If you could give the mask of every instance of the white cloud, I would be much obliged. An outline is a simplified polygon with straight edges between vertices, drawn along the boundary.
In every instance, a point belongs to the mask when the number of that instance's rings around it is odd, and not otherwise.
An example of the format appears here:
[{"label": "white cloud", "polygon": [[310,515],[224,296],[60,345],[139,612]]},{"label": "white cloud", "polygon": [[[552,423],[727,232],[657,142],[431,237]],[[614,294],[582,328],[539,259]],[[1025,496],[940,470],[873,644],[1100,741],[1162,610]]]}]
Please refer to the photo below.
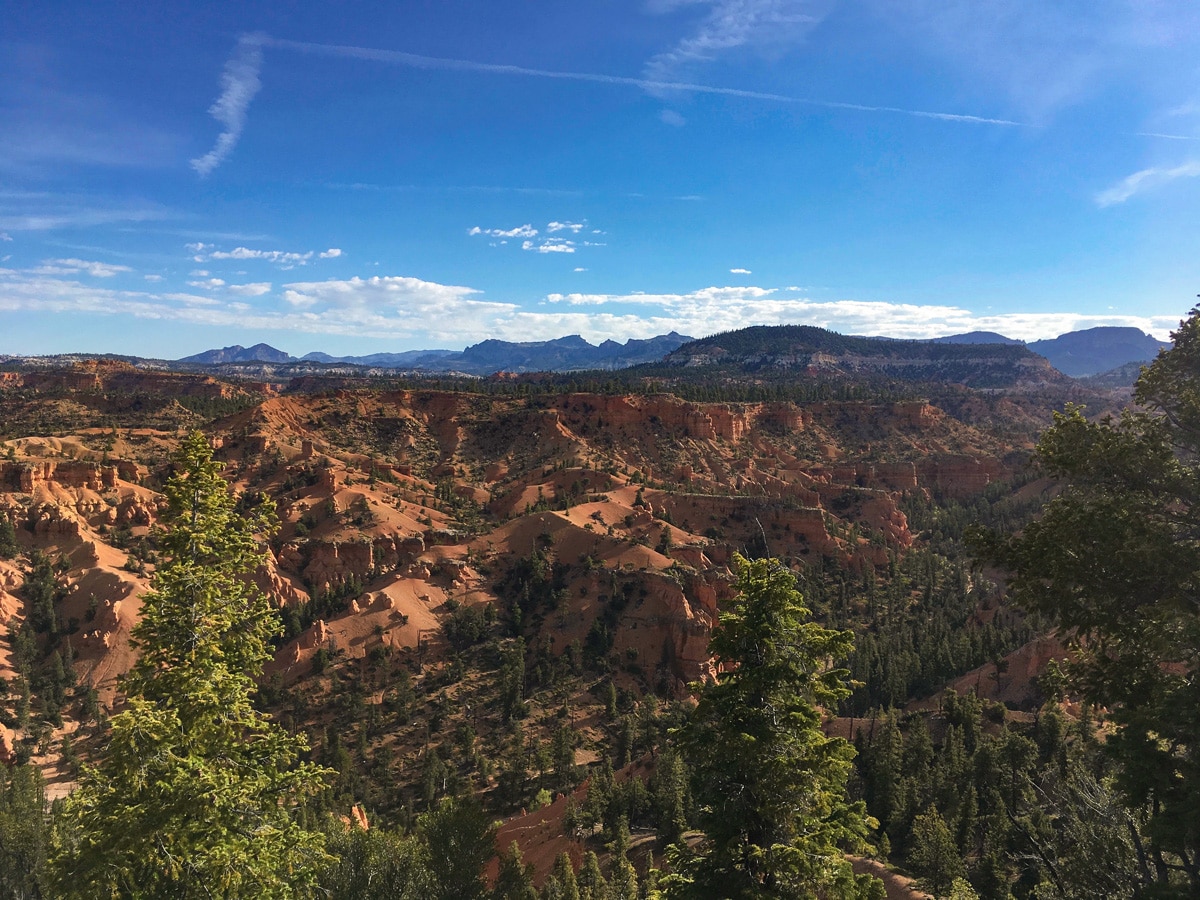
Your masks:
[{"label": "white cloud", "polygon": [[574,234],[578,234],[585,226],[585,223],[577,223],[552,221],[547,226],[547,232],[552,233],[563,231],[569,231]]},{"label": "white cloud", "polygon": [[147,274],[142,277],[147,281],[156,283],[164,280],[164,278],[162,275],[154,274]]},{"label": "white cloud", "polygon": [[210,290],[225,286],[226,282],[219,278],[214,277],[203,281],[189,281],[187,285],[194,287]]},{"label": "white cloud", "polygon": [[579,273],[588,271],[588,268],[584,267],[574,267],[573,272]]},{"label": "white cloud", "polygon": [[272,285],[270,282],[260,282],[235,285],[229,285],[230,292],[239,296],[252,297],[262,296],[270,292]]},{"label": "white cloud", "polygon": [[77,281],[0,268],[0,313],[86,313],[247,330],[266,330],[408,341],[418,346],[462,346],[488,338],[521,341],[549,339],[576,332],[593,342],[649,337],[674,330],[697,337],[753,325],[810,324],[850,334],[883,334],[904,338],[924,338],[976,330],[996,331],[1018,339],[1032,340],[1099,325],[1134,326],[1163,338],[1178,325],[1179,316],[1087,315],[1067,312],[981,315],[959,307],[849,300],[815,301],[759,286],[715,286],[681,293],[549,294],[544,305],[529,311],[514,303],[483,299],[477,289],[398,276],[287,283],[280,297],[263,295],[248,304],[221,291],[204,295],[109,289]]},{"label": "white cloud", "polygon": [[1097,194],[1095,200],[1098,206],[1105,207],[1122,203],[1139,193],[1156,188],[1178,179],[1200,176],[1200,160],[1193,160],[1171,168],[1154,167],[1141,170],[1128,176],[1113,186]]},{"label": "white cloud", "polygon": [[[568,333],[607,337],[647,337],[673,330],[699,336],[756,325],[807,324],[850,334],[886,335],[899,338],[920,339],[978,330],[999,332],[1015,339],[1030,340],[1053,337],[1068,331],[1105,325],[1133,326],[1161,337],[1177,326],[1178,316],[1105,316],[1073,313],[1017,313],[984,316],[959,307],[850,300],[815,301],[800,297],[783,297],[774,288],[715,286],[686,293],[581,294],[549,294],[548,303],[584,312],[564,313],[559,325]],[[621,320],[627,331],[613,333],[597,331],[600,321]],[[629,311],[608,319],[594,311],[603,308],[619,308]]]},{"label": "white cloud", "polygon": [[192,168],[201,176],[207,176],[231,154],[243,131],[249,105],[261,86],[259,74],[262,66],[262,37],[254,35],[243,35],[239,40],[235,53],[226,63],[221,79],[222,93],[209,110],[210,115],[224,127],[212,149],[206,154],[191,161]]},{"label": "white cloud", "polygon": [[502,229],[494,228],[484,229],[476,225],[467,231],[469,236],[486,235],[495,238],[533,238],[540,232],[529,224],[525,224],[509,229]]},{"label": "white cloud", "polygon": [[[269,262],[285,268],[306,265],[317,255],[314,251],[298,252],[275,250],[259,250],[240,246],[230,251],[215,250],[213,244],[193,243],[185,246],[189,251],[194,253],[192,259],[197,262],[205,262],[215,260],[259,260]],[[341,255],[341,251],[335,247],[320,254],[320,258],[333,258]]]},{"label": "white cloud", "polygon": [[528,240],[522,242],[522,249],[528,251],[534,251],[542,254],[553,253],[575,253],[576,249],[575,242],[568,240],[551,238],[538,243]]},{"label": "white cloud", "polygon": [[318,257],[322,259],[330,259],[339,257],[343,255],[343,251],[339,248],[329,248],[329,249],[318,254]]},{"label": "white cloud", "polygon": [[820,22],[831,3],[826,0],[708,0],[693,4],[708,7],[707,15],[692,34],[677,43],[672,49],[656,55],[645,65],[644,74],[647,79],[659,82],[673,82],[685,76],[699,65],[713,61],[723,54],[737,50],[763,51],[784,48],[799,41]]},{"label": "white cloud", "polygon": [[732,268],[729,270],[731,274],[748,275],[752,274],[751,270],[744,268]]},{"label": "white cloud", "polygon": [[10,242],[13,240],[11,236],[5,232],[0,232],[0,241]]},{"label": "white cloud", "polygon": [[659,113],[659,118],[663,123],[676,128],[683,127],[686,123],[686,119],[681,114],[674,110],[670,109],[662,109]]},{"label": "white cloud", "polygon": [[44,259],[42,265],[33,271],[37,274],[48,275],[60,275],[85,273],[93,277],[104,278],[109,278],[121,273],[127,273],[133,270],[128,266],[71,258],[64,259]]},{"label": "white cloud", "polygon": [[195,269],[188,274],[193,277],[199,277],[201,278],[210,276],[210,271],[203,269]]}]

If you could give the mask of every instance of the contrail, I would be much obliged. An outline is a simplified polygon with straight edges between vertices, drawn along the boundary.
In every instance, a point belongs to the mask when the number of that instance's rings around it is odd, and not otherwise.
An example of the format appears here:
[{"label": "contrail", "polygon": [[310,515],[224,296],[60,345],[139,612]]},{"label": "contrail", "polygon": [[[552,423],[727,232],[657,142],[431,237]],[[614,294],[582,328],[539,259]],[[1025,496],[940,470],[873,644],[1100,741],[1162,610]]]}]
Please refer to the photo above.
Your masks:
[{"label": "contrail", "polygon": [[261,40],[267,46],[319,55],[361,59],[414,68],[462,71],[574,81],[634,87],[649,91],[673,91],[734,97],[778,103],[807,105],[824,108],[864,112],[889,113],[945,121],[1013,127],[1038,127],[1027,123],[1004,119],[962,114],[814,99],[782,94],[675,81],[664,81],[608,74],[539,69],[506,64],[485,63],[469,60],[426,56],[401,51],[342,45],[334,45],[265,37]]},{"label": "contrail", "polygon": [[1009,127],[1034,128],[1039,126],[1012,120],[963,114],[815,99],[783,94],[676,81],[668,81],[597,73],[550,70],[451,58],[434,57],[394,50],[294,41],[258,33],[242,35],[234,54],[226,64],[221,80],[222,92],[208,112],[225,127],[212,149],[190,163],[200,176],[208,175],[231,154],[241,135],[250,103],[261,85],[262,48],[269,47],[316,55],[360,59],[413,68],[486,73],[632,87],[651,92],[677,91],[686,93],[725,96],[776,103],[869,113],[883,113],[950,122]]}]

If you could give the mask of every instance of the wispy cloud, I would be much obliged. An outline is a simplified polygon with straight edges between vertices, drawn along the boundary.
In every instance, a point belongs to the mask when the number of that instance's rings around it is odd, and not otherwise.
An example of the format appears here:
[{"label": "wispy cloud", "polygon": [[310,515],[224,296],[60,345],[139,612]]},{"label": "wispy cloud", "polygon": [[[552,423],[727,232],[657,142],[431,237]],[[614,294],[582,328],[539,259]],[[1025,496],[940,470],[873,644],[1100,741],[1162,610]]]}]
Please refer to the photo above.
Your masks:
[{"label": "wispy cloud", "polygon": [[552,221],[546,225],[546,229],[549,233],[553,233],[561,231],[569,231],[574,234],[577,234],[585,227],[586,223],[579,223]]},{"label": "wispy cloud", "polygon": [[222,279],[213,277],[202,281],[188,281],[189,286],[207,290],[211,290],[225,286],[226,282]]},{"label": "wispy cloud", "polygon": [[171,218],[175,214],[158,204],[73,193],[4,189],[0,187],[0,233],[35,232],[91,227],[102,225],[140,223]]},{"label": "wispy cloud", "polygon": [[644,73],[648,81],[659,83],[679,80],[680,75],[731,51],[786,47],[796,43],[821,21],[831,3],[826,0],[708,0],[698,5],[707,6],[707,13],[696,29],[669,50],[655,55],[645,66]]},{"label": "wispy cloud", "polygon": [[10,242],[13,240],[11,236],[5,232],[0,232],[0,241]]},{"label": "wispy cloud", "polygon": [[550,238],[539,242],[527,240],[522,243],[522,250],[531,251],[543,254],[554,253],[576,253],[576,243],[570,240]]},{"label": "wispy cloud", "polygon": [[751,270],[744,268],[732,268],[729,270],[731,274],[748,275],[752,274]]},{"label": "wispy cloud", "polygon": [[1156,132],[1135,132],[1134,136],[1180,141],[1200,141],[1200,136],[1192,135],[1185,135]]},{"label": "wispy cloud", "polygon": [[63,259],[49,259],[43,260],[43,264],[32,271],[37,274],[48,275],[85,274],[99,278],[109,278],[122,273],[127,273],[133,270],[128,266],[71,258]]},{"label": "wispy cloud", "polygon": [[1098,206],[1105,207],[1125,202],[1137,194],[1156,188],[1181,178],[1186,178],[1200,176],[1200,160],[1192,160],[1171,168],[1153,167],[1141,170],[1126,177],[1115,185],[1097,194],[1095,200]]},{"label": "wispy cloud", "polygon": [[272,287],[271,282],[261,282],[259,283],[251,283],[228,285],[228,291],[236,295],[246,297],[255,297],[262,296],[269,293]]},{"label": "wispy cloud", "polygon": [[727,96],[774,103],[795,104],[848,111],[895,114],[951,122],[1016,127],[1032,127],[1025,123],[999,118],[967,114],[832,101],[784,94],[708,85],[685,81],[542,69],[505,64],[484,63],[470,60],[427,56],[394,50],[296,41],[263,36],[262,42],[268,46],[318,55],[359,59],[426,70],[443,70],[573,81],[631,87],[651,92],[673,92]]},{"label": "wispy cloud", "polygon": [[285,268],[307,265],[313,258],[328,259],[340,257],[344,252],[338,248],[332,248],[319,253],[312,251],[301,252],[277,250],[260,250],[240,246],[228,251],[214,249],[216,245],[200,242],[186,244],[186,248],[192,255],[192,260],[198,263],[229,260],[246,261],[256,260],[269,262]]},{"label": "wispy cloud", "polygon": [[211,150],[202,156],[191,161],[192,168],[201,176],[207,176],[231,154],[243,132],[250,103],[261,86],[260,74],[263,57],[261,35],[241,35],[235,53],[227,62],[221,77],[221,94],[209,110],[210,115],[224,127]]},{"label": "wispy cloud", "polygon": [[478,226],[474,226],[467,231],[469,236],[477,236],[484,235],[499,239],[528,238],[535,237],[540,232],[529,223],[507,229],[495,228],[482,228]]}]

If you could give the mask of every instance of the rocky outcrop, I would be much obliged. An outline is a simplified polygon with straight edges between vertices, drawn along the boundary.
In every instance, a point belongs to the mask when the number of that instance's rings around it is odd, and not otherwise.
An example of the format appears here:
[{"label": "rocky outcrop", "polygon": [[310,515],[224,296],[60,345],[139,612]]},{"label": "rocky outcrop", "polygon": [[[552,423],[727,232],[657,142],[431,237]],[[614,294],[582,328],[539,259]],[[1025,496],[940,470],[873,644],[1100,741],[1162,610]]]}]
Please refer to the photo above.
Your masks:
[{"label": "rocky outcrop", "polygon": [[39,485],[54,482],[65,487],[90,489],[98,492],[116,487],[119,476],[118,466],[71,459],[57,460],[40,460],[8,461],[0,463],[0,489],[23,493],[32,493]]},{"label": "rocky outcrop", "polygon": [[81,523],[73,512],[59,505],[50,503],[41,503],[30,506],[27,522],[35,535],[72,541],[78,540],[81,534]]},{"label": "rocky outcrop", "polygon": [[615,635],[614,648],[619,655],[644,661],[645,666],[668,665],[675,680],[675,687],[682,697],[688,683],[709,678],[714,672],[708,648],[712,628],[717,620],[718,598],[728,595],[729,586],[721,581],[710,581],[698,574],[678,580],[655,573],[644,578],[645,596],[622,616],[619,630]]},{"label": "rocky outcrop", "polygon": [[378,537],[372,540],[340,541],[310,541],[284,544],[277,559],[280,565],[299,571],[314,591],[321,592],[346,583],[352,578],[365,582],[378,573],[396,570],[411,565],[426,550],[426,541],[423,535],[394,535]]}]

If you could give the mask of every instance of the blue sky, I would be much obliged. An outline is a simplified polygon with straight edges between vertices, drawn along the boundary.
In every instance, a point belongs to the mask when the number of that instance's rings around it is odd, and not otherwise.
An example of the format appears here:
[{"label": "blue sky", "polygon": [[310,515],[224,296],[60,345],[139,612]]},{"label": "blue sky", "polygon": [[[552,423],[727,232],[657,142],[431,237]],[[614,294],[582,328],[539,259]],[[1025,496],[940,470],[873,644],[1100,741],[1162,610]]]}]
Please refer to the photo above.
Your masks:
[{"label": "blue sky", "polygon": [[1200,7],[1170,0],[646,0],[236,4],[25,3],[7,5],[0,56],[0,353],[112,352],[171,358],[226,344],[264,341],[297,355],[313,350],[344,354],[467,345],[489,337],[526,341],[578,333],[595,342],[677,331],[697,336],[752,324],[805,323],[849,333],[925,337],[985,328],[1028,340],[1101,324],[1135,325],[1162,337],[1185,315],[1200,285]]}]

